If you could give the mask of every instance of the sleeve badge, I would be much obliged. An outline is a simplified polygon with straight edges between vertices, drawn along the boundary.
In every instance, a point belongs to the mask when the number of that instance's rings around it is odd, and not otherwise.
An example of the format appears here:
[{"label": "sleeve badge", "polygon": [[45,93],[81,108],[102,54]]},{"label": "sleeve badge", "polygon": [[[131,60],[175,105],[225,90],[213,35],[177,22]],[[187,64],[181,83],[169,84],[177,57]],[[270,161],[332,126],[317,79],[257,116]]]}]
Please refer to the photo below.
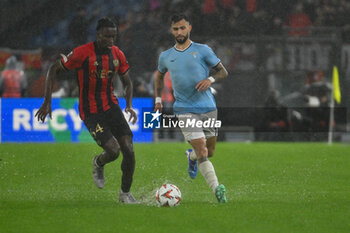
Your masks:
[{"label": "sleeve badge", "polygon": [[113,63],[116,68],[119,64],[119,60],[113,60]]}]

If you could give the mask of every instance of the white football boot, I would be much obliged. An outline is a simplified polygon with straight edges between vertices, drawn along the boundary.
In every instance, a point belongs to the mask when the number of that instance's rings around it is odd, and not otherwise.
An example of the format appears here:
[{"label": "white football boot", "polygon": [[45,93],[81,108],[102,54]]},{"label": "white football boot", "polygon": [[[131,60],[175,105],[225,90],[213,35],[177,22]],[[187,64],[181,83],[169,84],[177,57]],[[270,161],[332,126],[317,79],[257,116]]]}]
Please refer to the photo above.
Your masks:
[{"label": "white football boot", "polygon": [[126,204],[139,204],[139,203],[130,192],[124,193],[121,189],[119,192],[119,201]]},{"label": "white football boot", "polygon": [[104,172],[104,166],[101,166],[97,165],[96,161],[98,157],[98,155],[94,157],[93,162],[93,179],[97,187],[101,189],[104,188],[105,181]]}]

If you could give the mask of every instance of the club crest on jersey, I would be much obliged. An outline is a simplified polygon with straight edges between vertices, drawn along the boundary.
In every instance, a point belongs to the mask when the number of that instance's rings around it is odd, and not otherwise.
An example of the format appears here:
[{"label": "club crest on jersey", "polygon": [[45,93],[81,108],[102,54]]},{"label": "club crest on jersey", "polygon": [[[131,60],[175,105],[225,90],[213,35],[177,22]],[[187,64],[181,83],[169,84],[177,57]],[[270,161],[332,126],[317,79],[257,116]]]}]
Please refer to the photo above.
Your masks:
[{"label": "club crest on jersey", "polygon": [[113,63],[116,68],[119,64],[119,60],[113,60]]},{"label": "club crest on jersey", "polygon": [[190,54],[194,55],[193,56],[195,59],[197,57],[197,53],[199,52],[194,52]]}]

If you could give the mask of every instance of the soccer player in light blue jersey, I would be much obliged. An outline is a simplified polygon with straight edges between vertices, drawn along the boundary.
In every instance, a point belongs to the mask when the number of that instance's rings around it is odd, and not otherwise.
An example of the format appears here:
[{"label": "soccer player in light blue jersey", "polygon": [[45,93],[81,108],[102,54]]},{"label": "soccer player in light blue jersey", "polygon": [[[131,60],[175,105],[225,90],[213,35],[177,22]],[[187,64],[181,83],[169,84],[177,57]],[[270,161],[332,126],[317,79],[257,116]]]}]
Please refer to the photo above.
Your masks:
[{"label": "soccer player in light blue jersey", "polygon": [[[164,75],[169,70],[174,92],[175,102],[173,106],[174,112],[180,121],[193,123],[199,121],[204,122],[208,120],[215,123],[217,120],[217,114],[216,103],[210,87],[212,83],[220,81],[227,77],[228,73],[218,57],[215,54],[211,48],[204,44],[196,43],[190,40],[190,34],[192,27],[187,16],[180,14],[176,14],[171,17],[171,32],[175,39],[175,46],[161,53],[158,62],[158,69],[155,80],[155,111],[162,111],[161,97],[164,85],[163,81]],[[213,191],[219,203],[223,203],[227,202],[225,194],[226,190],[224,185],[219,182],[212,164],[207,158],[214,155],[217,135],[217,129],[215,125],[195,124],[194,128],[193,124],[188,127],[181,127],[182,132],[186,140],[191,144],[193,148],[185,151],[189,162],[188,172],[191,178],[196,178],[198,168],[208,184]],[[209,76],[210,69],[213,69],[214,74]]]}]

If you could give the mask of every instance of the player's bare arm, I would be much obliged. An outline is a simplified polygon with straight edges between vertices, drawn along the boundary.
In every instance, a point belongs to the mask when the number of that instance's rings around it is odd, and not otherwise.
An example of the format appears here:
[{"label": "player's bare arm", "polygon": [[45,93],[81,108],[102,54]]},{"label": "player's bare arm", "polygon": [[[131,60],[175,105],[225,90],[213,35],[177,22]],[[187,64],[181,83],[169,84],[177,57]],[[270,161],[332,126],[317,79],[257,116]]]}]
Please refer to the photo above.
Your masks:
[{"label": "player's bare arm", "polygon": [[56,60],[58,61],[51,65],[49,69],[46,77],[45,88],[45,94],[44,101],[42,105],[36,113],[34,117],[38,117],[38,121],[40,121],[44,122],[47,115],[51,118],[52,118],[51,100],[52,96],[54,82],[58,73],[64,71],[66,71],[65,70],[62,65],[60,60]]},{"label": "player's bare arm", "polygon": [[155,81],[155,109],[153,110],[158,111],[156,110],[161,111],[162,109],[161,96],[162,96],[164,85],[164,75],[166,75],[158,71],[156,72]]},{"label": "player's bare arm", "polygon": [[2,75],[0,78],[0,96],[2,96],[4,91],[4,83]]},{"label": "player's bare arm", "polygon": [[132,119],[132,124],[135,124],[137,120],[137,115],[133,109],[132,106],[133,87],[129,74],[128,70],[125,74],[121,75],[120,76],[122,82],[124,87],[125,97],[126,101],[126,105],[125,112],[130,114],[129,123]]},{"label": "player's bare arm", "polygon": [[210,87],[212,83],[220,81],[224,79],[228,76],[228,73],[226,69],[222,64],[221,62],[213,68],[215,72],[214,74],[206,79],[201,81],[197,83],[196,88],[199,91],[205,91]]}]

